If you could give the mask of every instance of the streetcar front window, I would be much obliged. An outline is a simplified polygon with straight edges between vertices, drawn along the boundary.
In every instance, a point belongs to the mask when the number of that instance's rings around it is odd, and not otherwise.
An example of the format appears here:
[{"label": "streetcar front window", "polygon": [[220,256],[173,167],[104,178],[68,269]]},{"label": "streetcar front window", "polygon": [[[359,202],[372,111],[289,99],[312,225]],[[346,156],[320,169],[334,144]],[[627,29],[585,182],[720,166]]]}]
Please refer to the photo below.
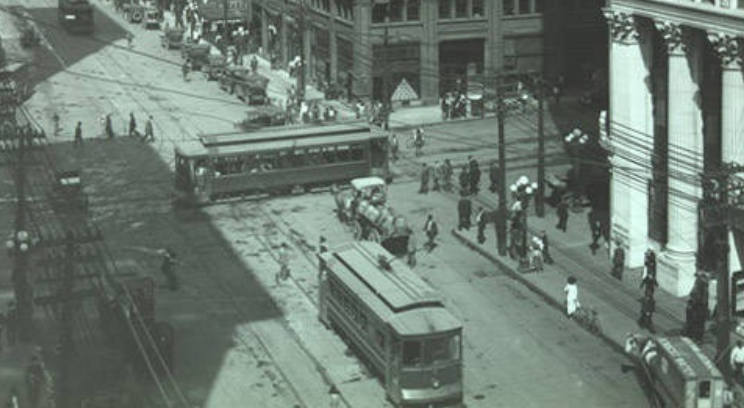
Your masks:
[{"label": "streetcar front window", "polygon": [[404,366],[420,366],[422,362],[422,343],[418,341],[404,341],[403,351],[402,362]]},{"label": "streetcar front window", "polygon": [[445,361],[458,360],[460,356],[460,336],[458,335],[453,336],[428,340],[424,344],[424,364],[432,364]]}]

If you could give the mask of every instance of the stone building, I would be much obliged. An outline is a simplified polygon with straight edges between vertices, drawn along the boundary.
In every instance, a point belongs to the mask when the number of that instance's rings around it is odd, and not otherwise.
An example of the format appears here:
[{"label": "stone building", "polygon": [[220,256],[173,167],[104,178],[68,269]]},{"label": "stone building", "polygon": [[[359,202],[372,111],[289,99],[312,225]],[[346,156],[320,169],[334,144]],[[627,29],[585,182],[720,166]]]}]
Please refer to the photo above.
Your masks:
[{"label": "stone building", "polygon": [[[278,62],[285,64],[302,53],[308,63],[308,81],[320,80],[352,88],[355,95],[380,99],[384,96],[385,73],[389,73],[388,92],[392,92],[404,78],[424,103],[436,103],[441,93],[453,90],[457,86],[475,78],[481,80],[500,70],[539,71],[543,70],[545,51],[543,36],[543,8],[551,1],[539,0],[388,0],[283,0],[248,1],[251,32],[259,36],[262,49],[275,55]],[[300,35],[304,25],[306,35]]]},{"label": "stone building", "polygon": [[[699,207],[702,196],[702,174],[716,171],[724,163],[735,162],[744,163],[744,79],[740,51],[744,34],[744,0],[609,0],[604,12],[610,29],[609,72],[610,96],[609,127],[609,143],[612,154],[611,208],[612,236],[628,248],[627,267],[643,266],[644,253],[649,246],[657,251],[657,278],[663,288],[680,296],[688,295],[696,272],[712,254],[706,252],[704,239],[707,226],[700,222]],[[730,240],[730,270],[735,271],[740,268],[742,225],[734,225]]]}]

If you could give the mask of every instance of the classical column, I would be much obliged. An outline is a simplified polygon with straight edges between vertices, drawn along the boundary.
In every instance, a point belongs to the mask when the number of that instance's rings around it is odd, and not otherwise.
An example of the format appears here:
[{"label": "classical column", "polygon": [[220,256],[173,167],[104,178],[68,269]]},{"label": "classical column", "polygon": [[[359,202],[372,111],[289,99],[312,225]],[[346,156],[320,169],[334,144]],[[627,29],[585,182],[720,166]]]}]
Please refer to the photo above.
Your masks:
[{"label": "classical column", "polygon": [[647,181],[650,177],[650,159],[653,148],[653,131],[652,98],[649,86],[648,55],[651,51],[651,26],[638,23],[630,13],[605,8],[605,16],[608,21],[611,38],[610,51],[610,103],[609,116],[610,120],[609,139],[612,147],[611,206],[611,232],[614,244],[619,243],[625,247],[627,267],[635,268],[643,265],[643,255],[647,246],[648,226],[648,208]]},{"label": "classical column", "polygon": [[669,140],[668,151],[668,240],[666,250],[659,261],[658,278],[660,285],[677,296],[687,295],[694,282],[698,227],[697,206],[701,196],[700,175],[702,171],[703,155],[703,121],[698,80],[702,80],[702,54],[703,44],[700,35],[695,31],[671,22],[656,22],[656,28],[666,43],[668,52],[668,136]]},{"label": "classical column", "polygon": [[329,72],[330,76],[329,81],[332,83],[338,83],[338,47],[337,42],[336,19],[332,12],[329,21],[329,48],[328,52],[329,64]]},{"label": "classical column", "polygon": [[[484,3],[485,11],[488,22],[488,27],[484,53],[484,74],[489,75],[503,70],[503,33],[502,14],[503,8],[502,3],[495,1]],[[484,81],[485,86],[493,85],[494,81]]]},{"label": "classical column", "polygon": [[267,20],[268,16],[266,12],[264,6],[260,7],[261,35],[261,48],[263,52],[269,55],[269,33],[268,26],[269,24]]},{"label": "classical column", "polygon": [[287,19],[288,18],[283,12],[280,16],[281,23],[281,27],[279,27],[280,44],[281,56],[281,66],[286,68],[289,59],[295,56],[289,56],[288,39],[289,35],[288,30],[289,32],[290,25]]},{"label": "classical column", "polygon": [[[742,68],[741,39],[726,33],[708,32],[708,38],[719,57],[722,65],[721,142],[721,155],[723,163],[735,162],[744,165],[744,151],[742,144],[741,136],[744,132],[744,72]],[[730,250],[729,255],[729,266],[731,271],[741,270],[742,261],[735,250]],[[732,235],[729,239],[730,248],[736,248]]]},{"label": "classical column", "polygon": [[317,29],[312,24],[310,18],[305,23],[304,33],[300,33],[302,40],[301,49],[305,72],[306,80],[306,85],[310,85],[314,83],[315,75],[315,65],[312,56],[312,47],[315,42]]}]

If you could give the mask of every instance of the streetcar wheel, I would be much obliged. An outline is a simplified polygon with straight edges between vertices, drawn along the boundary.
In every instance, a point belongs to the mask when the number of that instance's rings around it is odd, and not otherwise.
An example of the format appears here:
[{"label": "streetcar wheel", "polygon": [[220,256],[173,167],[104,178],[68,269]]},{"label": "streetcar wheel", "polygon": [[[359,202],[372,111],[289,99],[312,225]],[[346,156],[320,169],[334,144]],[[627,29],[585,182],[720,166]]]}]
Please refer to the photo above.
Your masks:
[{"label": "streetcar wheel", "polygon": [[377,243],[380,243],[381,239],[379,232],[376,230],[372,229],[369,233],[367,239],[369,241]]},{"label": "streetcar wheel", "polygon": [[353,236],[355,240],[361,240],[363,235],[363,230],[361,225],[359,221],[353,221],[351,225]]}]

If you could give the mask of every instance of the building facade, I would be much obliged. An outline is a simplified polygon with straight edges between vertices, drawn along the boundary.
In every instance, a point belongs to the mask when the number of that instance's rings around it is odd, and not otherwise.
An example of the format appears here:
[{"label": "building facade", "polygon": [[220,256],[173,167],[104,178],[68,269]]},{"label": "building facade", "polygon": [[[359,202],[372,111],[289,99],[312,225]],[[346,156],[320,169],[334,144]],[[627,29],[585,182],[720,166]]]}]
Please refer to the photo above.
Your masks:
[{"label": "building facade", "polygon": [[[715,255],[709,253],[705,239],[707,226],[700,219],[703,174],[714,172],[727,162],[744,163],[744,73],[741,60],[741,48],[744,37],[744,0],[610,0],[604,11],[610,30],[609,71],[610,96],[608,142],[612,153],[611,204],[612,238],[627,248],[627,267],[643,267],[645,251],[650,248],[657,252],[657,279],[663,288],[680,297],[689,293],[698,270],[707,268],[705,260]],[[734,224],[728,237],[732,249],[728,254],[730,271],[740,270],[741,238],[744,226]]]},{"label": "building facade", "polygon": [[350,88],[356,96],[381,100],[405,79],[423,103],[436,103],[442,93],[450,91],[469,79],[489,77],[500,70],[539,71],[543,70],[545,50],[543,38],[543,0],[303,0],[248,0],[251,32],[259,37],[262,50],[275,55],[278,62],[284,64],[301,54],[308,63],[308,81],[321,81]]}]

